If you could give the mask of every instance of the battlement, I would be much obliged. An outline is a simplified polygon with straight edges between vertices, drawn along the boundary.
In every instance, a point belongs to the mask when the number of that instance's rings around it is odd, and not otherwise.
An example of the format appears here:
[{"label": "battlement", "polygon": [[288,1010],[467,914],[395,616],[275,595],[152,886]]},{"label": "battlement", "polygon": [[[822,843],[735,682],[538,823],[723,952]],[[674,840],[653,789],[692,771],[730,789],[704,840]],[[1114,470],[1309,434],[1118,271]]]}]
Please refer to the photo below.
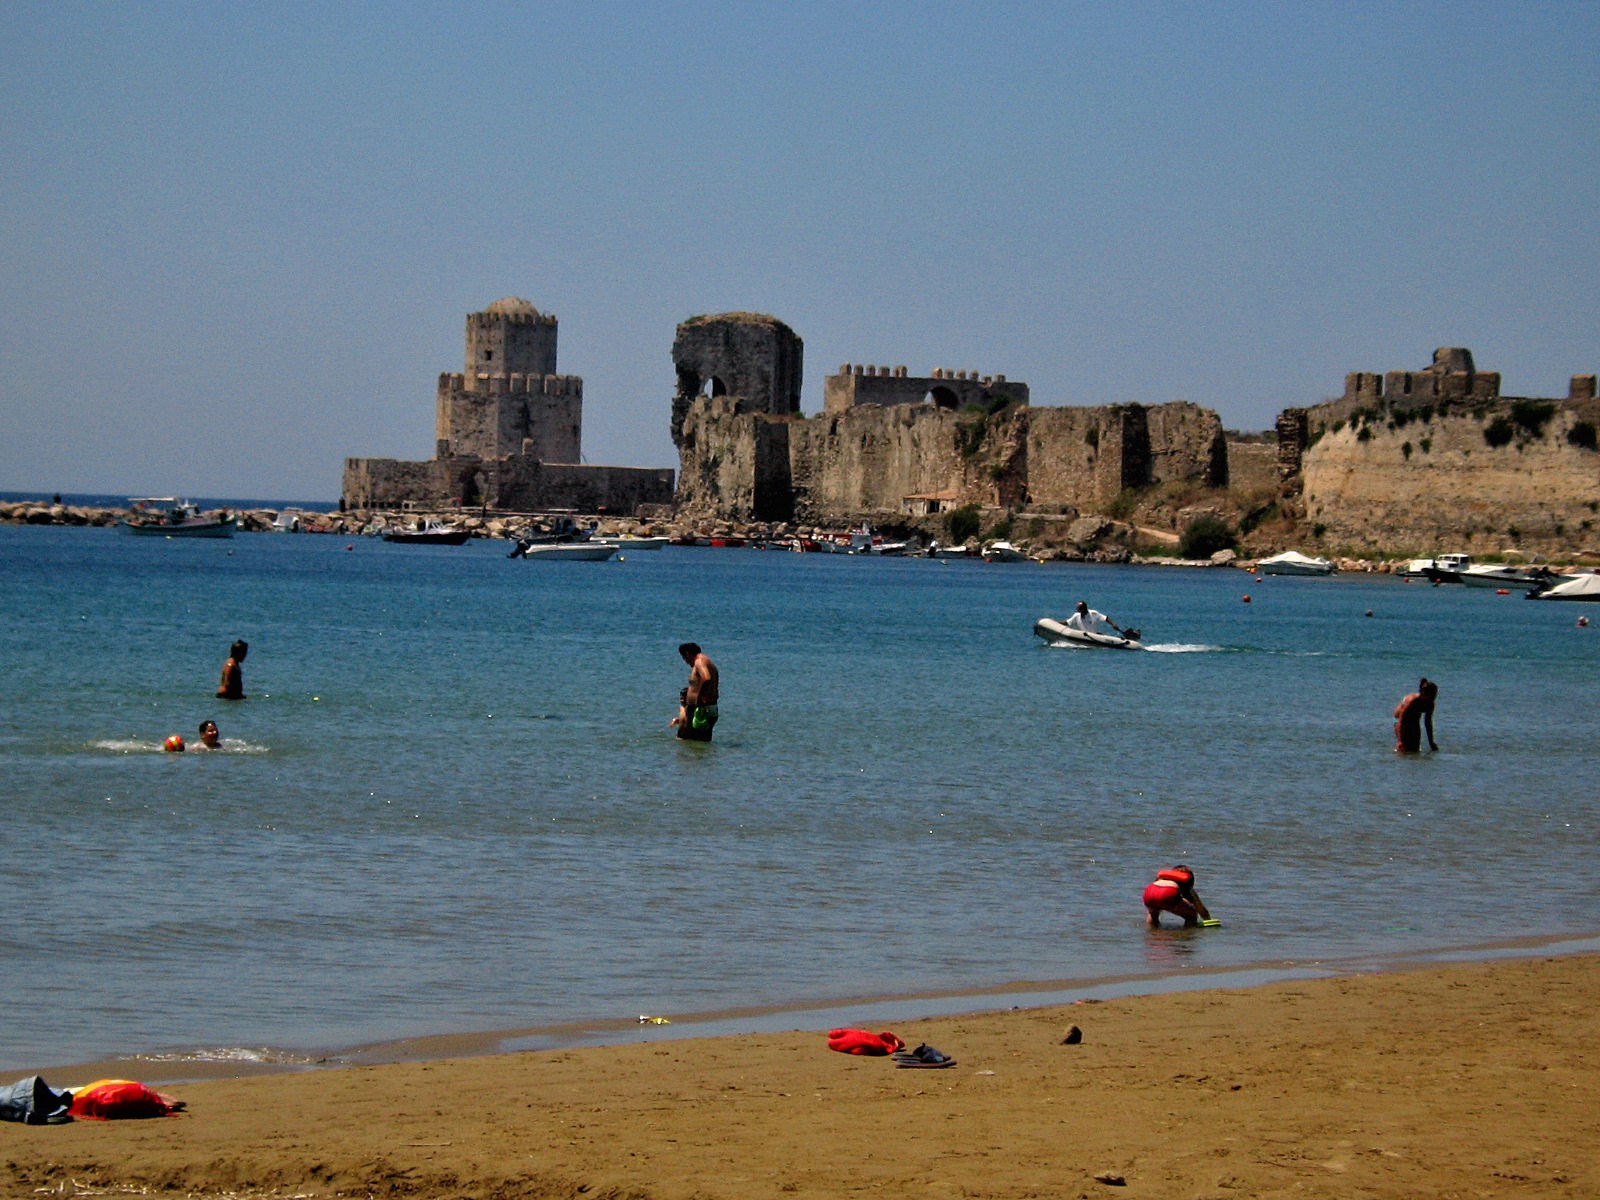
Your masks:
[{"label": "battlement", "polygon": [[441,393],[460,393],[476,395],[535,395],[573,397],[582,397],[583,377],[563,375],[543,375],[518,373],[504,374],[474,373],[470,376],[459,372],[446,372],[439,375],[438,384]]},{"label": "battlement", "polygon": [[[1004,374],[985,376],[974,370],[953,370],[949,368],[934,368],[929,376],[916,378],[970,382],[976,382],[984,386],[993,386],[1005,384],[1007,380]],[[909,378],[907,366],[901,365],[892,367],[869,364],[854,364],[848,362],[841,364],[837,374],[848,375],[905,379]]]},{"label": "battlement", "polygon": [[824,412],[835,414],[863,404],[886,406],[930,403],[946,409],[957,409],[972,405],[987,407],[1002,401],[1029,402],[1028,384],[1008,380],[1004,374],[984,375],[969,369],[934,368],[928,376],[912,377],[904,365],[893,366],[841,363],[838,373],[824,379]]},{"label": "battlement", "polygon": [[508,324],[520,326],[537,326],[554,327],[558,325],[558,318],[553,314],[540,312],[530,307],[527,311],[496,311],[492,310],[468,314],[468,328],[481,328]]}]

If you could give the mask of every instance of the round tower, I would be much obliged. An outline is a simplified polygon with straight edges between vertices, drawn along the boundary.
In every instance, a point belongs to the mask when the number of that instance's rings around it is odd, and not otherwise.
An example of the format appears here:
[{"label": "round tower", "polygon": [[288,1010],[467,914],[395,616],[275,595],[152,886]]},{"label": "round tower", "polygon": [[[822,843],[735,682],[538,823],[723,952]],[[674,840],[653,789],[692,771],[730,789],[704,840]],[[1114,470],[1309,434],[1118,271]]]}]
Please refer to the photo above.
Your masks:
[{"label": "round tower", "polygon": [[467,326],[465,373],[469,382],[477,376],[500,376],[514,374],[543,376],[556,374],[557,350],[557,318],[553,315],[541,314],[528,300],[508,296],[491,304],[483,311],[467,315]]}]

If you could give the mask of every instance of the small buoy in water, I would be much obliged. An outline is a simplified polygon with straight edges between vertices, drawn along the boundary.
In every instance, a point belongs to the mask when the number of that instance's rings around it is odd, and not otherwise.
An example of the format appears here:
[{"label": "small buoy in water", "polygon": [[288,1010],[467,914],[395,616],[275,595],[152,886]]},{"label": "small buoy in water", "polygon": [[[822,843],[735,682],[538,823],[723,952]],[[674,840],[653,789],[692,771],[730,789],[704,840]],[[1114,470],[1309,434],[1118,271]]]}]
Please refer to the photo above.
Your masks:
[{"label": "small buoy in water", "polygon": [[181,735],[175,734],[166,738],[164,745],[165,752],[182,752],[186,750],[185,741]]},{"label": "small buoy in water", "polygon": [[1374,613],[1372,609],[1365,610],[1364,615],[1369,618],[1373,617]]},{"label": "small buoy in water", "polygon": [[1242,600],[1243,603],[1251,603],[1251,595],[1247,593],[1243,595]]},{"label": "small buoy in water", "polygon": [[1577,627],[1587,627],[1589,624],[1589,620],[1587,616],[1581,616],[1576,620]]},{"label": "small buoy in water", "polygon": [[617,560],[620,562],[625,562],[626,560],[625,556],[619,555]]},{"label": "small buoy in water", "polygon": [[347,552],[353,550],[353,544],[347,544]]},{"label": "small buoy in water", "polygon": [[1504,588],[1496,589],[1496,594],[1501,595],[1509,595],[1509,589]]}]

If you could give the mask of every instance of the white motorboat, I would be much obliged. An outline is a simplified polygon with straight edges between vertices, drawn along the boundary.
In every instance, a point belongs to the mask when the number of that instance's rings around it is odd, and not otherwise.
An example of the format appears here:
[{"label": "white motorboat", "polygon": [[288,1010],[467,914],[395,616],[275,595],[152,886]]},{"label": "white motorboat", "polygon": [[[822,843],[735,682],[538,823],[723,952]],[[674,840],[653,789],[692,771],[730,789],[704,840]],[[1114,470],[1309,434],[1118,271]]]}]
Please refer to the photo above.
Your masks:
[{"label": "white motorboat", "polygon": [[1009,542],[1001,539],[990,543],[983,548],[982,555],[985,562],[1019,562],[1028,561],[1028,556]]},{"label": "white motorboat", "polygon": [[547,543],[527,545],[516,556],[531,561],[538,560],[557,561],[602,561],[610,558],[618,552],[617,545],[601,542],[588,541],[583,542]]},{"label": "white motorboat", "polygon": [[1062,643],[1087,648],[1097,648],[1131,650],[1144,650],[1145,646],[1138,640],[1138,631],[1130,629],[1124,632],[1130,636],[1095,633],[1071,628],[1062,622],[1049,618],[1041,618],[1034,624],[1034,633],[1039,637],[1052,643]]},{"label": "white motorboat", "polygon": [[1334,563],[1325,558],[1308,556],[1296,551],[1290,550],[1258,561],[1256,570],[1263,575],[1327,576],[1335,571]]},{"label": "white motorboat", "polygon": [[1582,574],[1566,577],[1562,582],[1527,593],[1528,598],[1543,600],[1578,601],[1600,602],[1600,573],[1589,572]]},{"label": "white motorboat", "polygon": [[1514,587],[1526,588],[1554,581],[1555,577],[1547,567],[1506,564],[1479,564],[1468,567],[1458,572],[1459,581],[1465,585],[1475,587],[1509,588]]},{"label": "white motorboat", "polygon": [[1473,565],[1470,555],[1463,553],[1441,555],[1436,559],[1431,577],[1436,582],[1461,583],[1461,573]]}]

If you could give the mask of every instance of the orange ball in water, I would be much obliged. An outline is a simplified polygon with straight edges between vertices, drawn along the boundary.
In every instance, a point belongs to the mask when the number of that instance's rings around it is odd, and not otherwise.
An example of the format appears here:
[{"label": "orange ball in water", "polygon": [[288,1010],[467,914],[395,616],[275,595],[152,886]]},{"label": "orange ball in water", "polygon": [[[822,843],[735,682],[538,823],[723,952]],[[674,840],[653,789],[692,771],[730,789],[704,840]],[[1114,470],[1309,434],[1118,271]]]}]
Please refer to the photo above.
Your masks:
[{"label": "orange ball in water", "polygon": [[1251,598],[1250,594],[1244,594],[1242,598],[1242,603],[1251,603]]},{"label": "orange ball in water", "polygon": [[164,746],[165,750],[169,752],[180,752],[185,751],[186,747],[184,739],[181,735],[174,734],[166,738]]}]

